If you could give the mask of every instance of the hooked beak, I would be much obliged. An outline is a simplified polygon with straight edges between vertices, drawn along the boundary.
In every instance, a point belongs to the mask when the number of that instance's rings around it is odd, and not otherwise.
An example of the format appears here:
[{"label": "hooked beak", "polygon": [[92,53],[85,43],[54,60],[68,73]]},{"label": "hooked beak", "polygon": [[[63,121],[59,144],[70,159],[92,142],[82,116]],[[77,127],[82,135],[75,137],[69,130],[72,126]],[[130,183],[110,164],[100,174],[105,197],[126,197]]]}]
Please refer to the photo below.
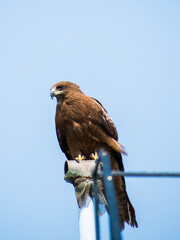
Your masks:
[{"label": "hooked beak", "polygon": [[50,96],[53,100],[53,98],[55,95],[55,91],[56,90],[52,89],[50,91]]}]

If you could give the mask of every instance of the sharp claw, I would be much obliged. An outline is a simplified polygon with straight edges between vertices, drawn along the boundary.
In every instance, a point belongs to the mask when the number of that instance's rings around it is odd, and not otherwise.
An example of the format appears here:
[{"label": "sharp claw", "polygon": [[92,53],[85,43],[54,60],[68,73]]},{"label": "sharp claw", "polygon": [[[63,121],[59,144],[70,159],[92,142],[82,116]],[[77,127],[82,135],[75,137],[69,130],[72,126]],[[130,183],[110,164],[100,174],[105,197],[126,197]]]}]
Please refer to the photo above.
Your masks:
[{"label": "sharp claw", "polygon": [[75,158],[75,159],[78,163],[82,160],[85,160],[86,159],[84,155],[80,155],[79,153],[78,157]]},{"label": "sharp claw", "polygon": [[93,153],[90,155],[91,159],[96,160],[99,158],[97,152],[94,153],[96,154]]},{"label": "sharp claw", "polygon": [[102,167],[103,167],[103,163],[101,162],[98,164]]}]

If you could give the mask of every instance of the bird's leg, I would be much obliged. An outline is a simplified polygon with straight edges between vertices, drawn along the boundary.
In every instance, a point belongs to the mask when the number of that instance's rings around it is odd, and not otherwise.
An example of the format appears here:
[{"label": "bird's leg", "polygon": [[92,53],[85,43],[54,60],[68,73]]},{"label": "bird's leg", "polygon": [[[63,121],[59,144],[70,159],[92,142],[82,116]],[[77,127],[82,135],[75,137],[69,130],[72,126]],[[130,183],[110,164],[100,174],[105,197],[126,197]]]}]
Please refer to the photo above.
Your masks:
[{"label": "bird's leg", "polygon": [[[96,154],[93,153],[90,155],[91,159],[95,160],[96,162],[99,158],[97,152],[94,153]],[[102,162],[98,163],[101,165],[99,166],[103,166],[103,163]]]},{"label": "bird's leg", "polygon": [[78,163],[82,160],[85,160],[86,159],[84,155],[79,154],[78,157],[75,158],[75,159]]},{"label": "bird's leg", "polygon": [[96,160],[99,158],[97,152],[96,152],[94,153],[93,153],[90,155],[91,159]]}]

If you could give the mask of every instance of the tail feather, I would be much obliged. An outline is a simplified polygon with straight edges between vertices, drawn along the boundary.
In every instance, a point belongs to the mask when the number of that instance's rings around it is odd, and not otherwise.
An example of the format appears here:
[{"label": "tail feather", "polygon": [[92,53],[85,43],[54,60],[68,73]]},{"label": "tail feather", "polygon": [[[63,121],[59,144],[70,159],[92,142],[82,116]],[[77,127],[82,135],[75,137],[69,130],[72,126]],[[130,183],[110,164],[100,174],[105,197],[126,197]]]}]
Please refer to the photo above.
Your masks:
[{"label": "tail feather", "polygon": [[127,155],[127,151],[126,153],[124,146],[122,145],[114,139],[112,137],[108,137],[106,140],[109,146],[115,151],[120,154],[123,153],[121,154]]},{"label": "tail feather", "polygon": [[120,227],[123,231],[125,222],[133,227],[138,227],[137,221],[136,220],[135,211],[130,201],[126,191],[125,186],[121,178],[119,177],[114,177],[115,192],[116,194],[117,207],[120,220]]},{"label": "tail feather", "polygon": [[[135,211],[133,206],[130,201],[127,193],[126,190],[125,180],[124,177],[117,177],[117,176],[113,178],[114,182],[115,191],[116,197],[117,207],[120,220],[120,229],[123,230],[124,228],[125,222],[133,227],[138,227],[138,225],[136,219]],[[111,156],[111,160],[112,170],[119,170],[124,171],[123,163],[122,162],[122,158],[121,154],[114,151],[112,151]]]}]

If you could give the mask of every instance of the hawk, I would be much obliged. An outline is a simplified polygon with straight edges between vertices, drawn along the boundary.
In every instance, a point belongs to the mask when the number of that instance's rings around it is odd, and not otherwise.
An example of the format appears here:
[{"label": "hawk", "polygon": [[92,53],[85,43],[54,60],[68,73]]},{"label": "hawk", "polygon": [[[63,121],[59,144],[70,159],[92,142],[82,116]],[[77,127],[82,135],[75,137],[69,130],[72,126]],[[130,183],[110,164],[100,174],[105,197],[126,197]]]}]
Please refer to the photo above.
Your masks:
[{"label": "hawk", "polygon": [[[74,159],[78,161],[85,159],[98,159],[97,152],[102,147],[110,156],[112,170],[119,170],[124,171],[124,168],[122,160],[122,154],[126,154],[124,148],[118,141],[118,134],[115,126],[105,109],[99,101],[91,97],[84,94],[76,84],[67,81],[63,81],[53,85],[50,91],[51,98],[56,97],[57,101],[55,121],[56,125],[56,131],[59,144],[63,152],[69,160]],[[126,186],[124,177],[113,177],[114,182],[117,206],[120,222],[120,228],[123,229],[125,222],[129,224],[133,227],[138,227],[135,214],[135,211],[130,201],[126,190]]]}]

